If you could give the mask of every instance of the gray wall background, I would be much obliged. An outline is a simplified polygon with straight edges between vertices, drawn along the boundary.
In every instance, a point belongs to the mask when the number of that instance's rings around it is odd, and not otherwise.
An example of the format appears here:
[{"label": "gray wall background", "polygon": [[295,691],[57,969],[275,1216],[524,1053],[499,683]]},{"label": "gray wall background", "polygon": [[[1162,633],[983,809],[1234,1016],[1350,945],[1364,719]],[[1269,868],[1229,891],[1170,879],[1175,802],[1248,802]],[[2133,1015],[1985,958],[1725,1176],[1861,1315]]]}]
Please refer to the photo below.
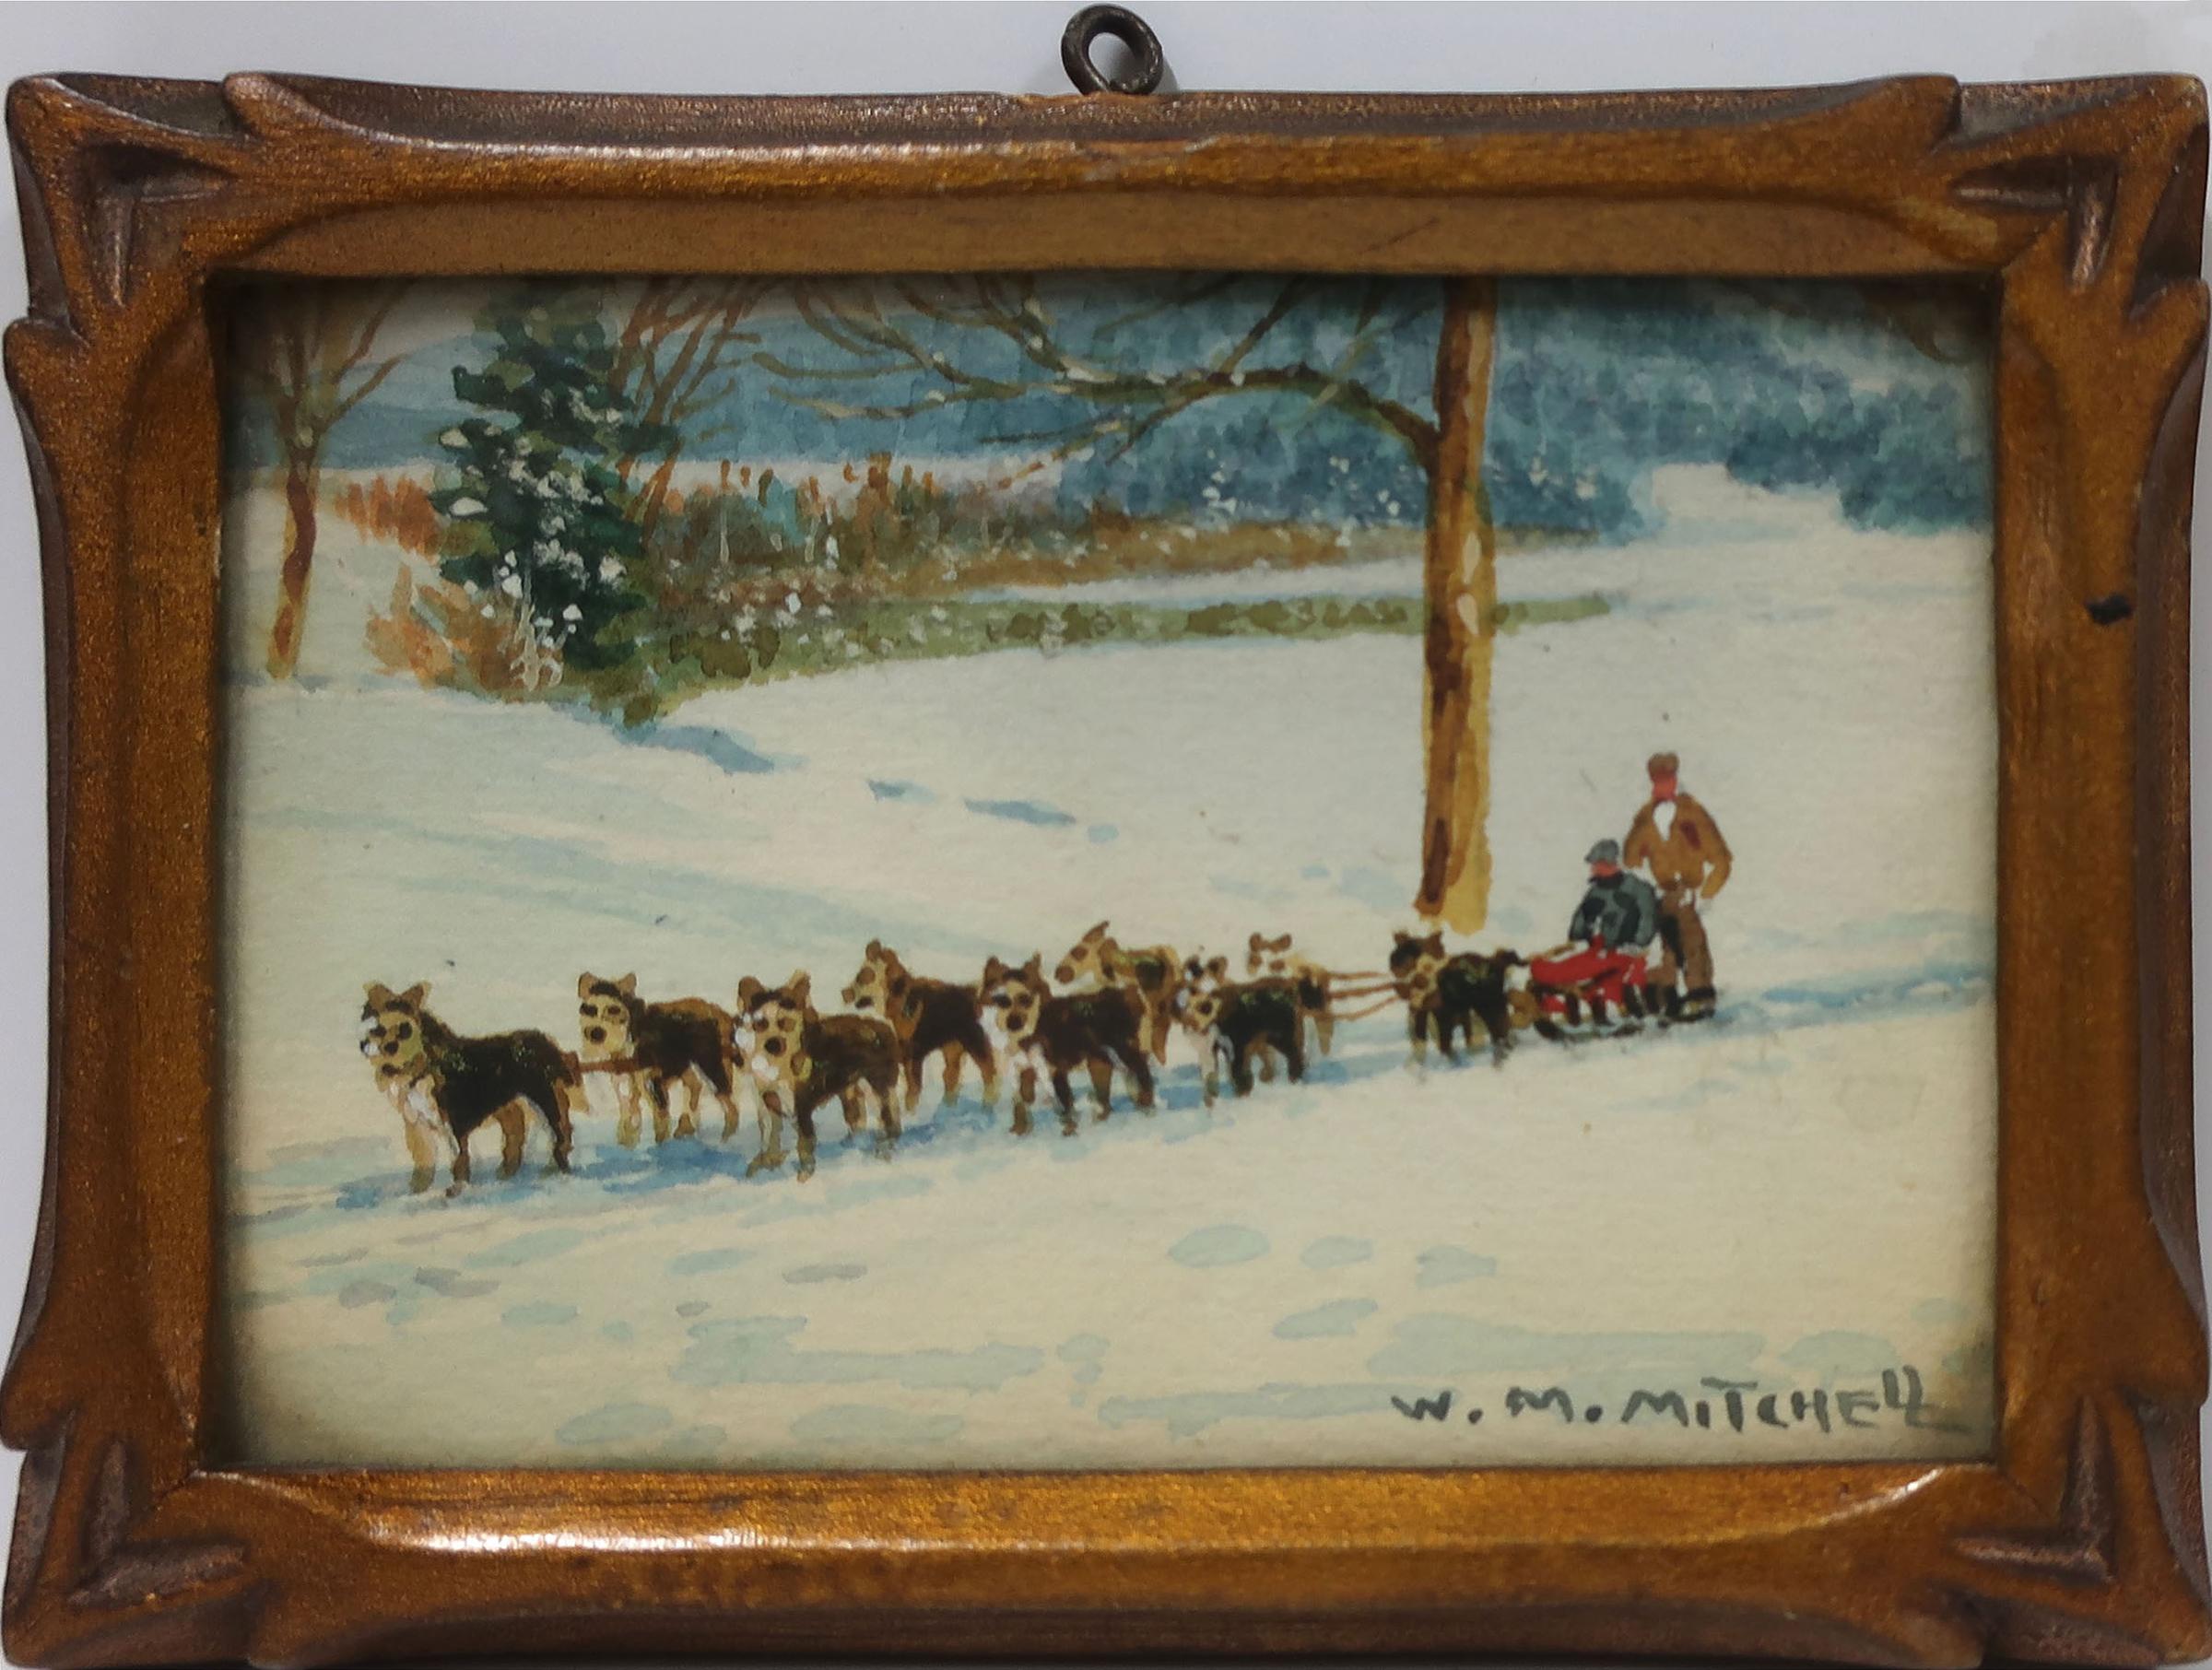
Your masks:
[{"label": "gray wall background", "polygon": [[[262,69],[460,86],[706,94],[978,90],[1064,92],[1056,45],[1073,0],[884,4],[383,4],[345,0],[282,6],[179,3],[0,5],[0,80],[60,69],[216,78],[231,70]],[[1928,70],[1980,80],[2049,78],[2146,70],[2184,71],[2212,79],[2212,5],[2053,0],[2050,3],[1650,4],[1288,4],[1283,0],[1139,0],[1183,88],[1503,91],[1797,84]],[[41,1167],[46,935],[42,643],[28,482],[10,441],[0,462],[0,594],[14,603],[0,614],[0,1314],[13,1309],[28,1263]],[[2212,723],[2196,742],[2197,988],[2208,990],[2205,884],[2212,845],[2201,833],[2212,797]],[[25,308],[12,180],[1,173],[0,319]],[[2212,606],[2200,606],[2194,630],[2193,704],[2202,712]],[[2212,528],[2212,468],[2199,464],[2200,557]],[[0,1500],[12,1501],[18,1457],[0,1454]],[[2207,1029],[2199,1020],[2198,1076],[2204,1082]],[[2199,1153],[2200,1194],[2212,1167]]]}]

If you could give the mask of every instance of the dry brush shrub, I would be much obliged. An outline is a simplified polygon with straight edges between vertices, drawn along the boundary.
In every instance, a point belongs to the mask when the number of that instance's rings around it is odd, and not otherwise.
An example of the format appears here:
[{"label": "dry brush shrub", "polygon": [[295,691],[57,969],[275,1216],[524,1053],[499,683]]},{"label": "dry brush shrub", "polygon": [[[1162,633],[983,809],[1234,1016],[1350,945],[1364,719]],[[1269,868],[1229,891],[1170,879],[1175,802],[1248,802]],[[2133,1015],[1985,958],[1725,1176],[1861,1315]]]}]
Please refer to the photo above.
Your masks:
[{"label": "dry brush shrub", "polygon": [[689,601],[726,607],[769,606],[794,592],[807,603],[949,595],[970,583],[969,570],[979,559],[1012,549],[1068,542],[1073,526],[1046,507],[1008,498],[1003,481],[943,482],[930,470],[879,453],[841,465],[841,476],[782,479],[772,471],[723,465],[719,486],[701,485],[665,500],[650,543],[655,607],[681,614]]},{"label": "dry brush shrub", "polygon": [[387,610],[370,617],[365,632],[367,647],[386,670],[414,676],[426,687],[455,688],[508,700],[544,692],[561,682],[560,662],[541,646],[517,608],[502,595],[469,593],[464,588],[435,578],[418,584],[411,568],[401,565]]},{"label": "dry brush shrub", "polygon": [[380,473],[365,488],[358,481],[348,482],[329,499],[332,509],[366,539],[390,541],[413,555],[429,556],[438,552],[442,533],[441,523],[424,488],[404,476],[394,483]]}]

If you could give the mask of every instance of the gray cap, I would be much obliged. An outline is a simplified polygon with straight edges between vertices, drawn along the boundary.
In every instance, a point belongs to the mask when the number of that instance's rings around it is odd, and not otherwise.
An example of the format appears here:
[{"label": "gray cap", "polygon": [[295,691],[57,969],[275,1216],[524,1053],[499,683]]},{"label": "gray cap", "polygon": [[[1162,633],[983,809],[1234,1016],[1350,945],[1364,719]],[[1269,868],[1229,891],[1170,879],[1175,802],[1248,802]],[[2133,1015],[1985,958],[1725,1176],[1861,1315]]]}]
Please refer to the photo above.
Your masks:
[{"label": "gray cap", "polygon": [[1585,855],[1585,863],[1592,864],[1603,863],[1618,864],[1621,857],[1621,850],[1618,841],[1609,837],[1596,841]]}]

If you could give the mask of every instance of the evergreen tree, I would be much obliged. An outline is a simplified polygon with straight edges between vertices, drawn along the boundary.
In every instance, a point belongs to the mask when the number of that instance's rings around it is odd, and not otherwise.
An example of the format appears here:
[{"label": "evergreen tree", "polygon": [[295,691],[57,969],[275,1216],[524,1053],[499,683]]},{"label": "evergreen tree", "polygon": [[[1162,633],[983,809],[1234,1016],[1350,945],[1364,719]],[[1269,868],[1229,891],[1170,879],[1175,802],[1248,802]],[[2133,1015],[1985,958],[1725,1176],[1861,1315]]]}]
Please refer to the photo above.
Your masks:
[{"label": "evergreen tree", "polygon": [[499,345],[481,370],[455,367],[453,382],[458,398],[487,415],[468,418],[439,437],[448,459],[431,500],[448,522],[441,573],[477,599],[485,617],[510,616],[519,635],[520,679],[527,688],[557,681],[565,667],[591,674],[619,666],[636,653],[619,623],[646,601],[638,584],[643,541],[615,461],[655,450],[666,441],[661,427],[642,421],[613,387],[614,347],[591,291],[534,288],[500,299],[478,316],[477,326]]}]

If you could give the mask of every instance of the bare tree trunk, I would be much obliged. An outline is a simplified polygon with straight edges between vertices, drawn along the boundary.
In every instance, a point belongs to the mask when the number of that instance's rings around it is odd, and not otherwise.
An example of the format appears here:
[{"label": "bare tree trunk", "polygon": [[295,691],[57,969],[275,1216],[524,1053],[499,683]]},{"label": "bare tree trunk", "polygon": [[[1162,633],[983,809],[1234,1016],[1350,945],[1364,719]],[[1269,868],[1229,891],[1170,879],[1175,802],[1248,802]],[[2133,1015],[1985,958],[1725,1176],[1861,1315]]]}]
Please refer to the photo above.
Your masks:
[{"label": "bare tree trunk", "polygon": [[291,677],[298,663],[317,534],[317,470],[312,460],[295,455],[288,463],[285,489],[289,537],[279,577],[279,594],[266,664],[271,676],[281,681]]},{"label": "bare tree trunk", "polygon": [[682,445],[679,441],[671,444],[653,476],[638,492],[637,499],[643,507],[641,522],[641,535],[650,539],[665,507]]},{"label": "bare tree trunk", "polygon": [[1431,476],[1425,561],[1426,602],[1424,736],[1426,772],[1422,874],[1416,911],[1461,934],[1477,932],[1487,921],[1492,865],[1486,829],[1490,797],[1490,692],[1498,607],[1495,535],[1481,473],[1495,341],[1497,285],[1488,277],[1447,280],[1435,389],[1439,437]]}]

